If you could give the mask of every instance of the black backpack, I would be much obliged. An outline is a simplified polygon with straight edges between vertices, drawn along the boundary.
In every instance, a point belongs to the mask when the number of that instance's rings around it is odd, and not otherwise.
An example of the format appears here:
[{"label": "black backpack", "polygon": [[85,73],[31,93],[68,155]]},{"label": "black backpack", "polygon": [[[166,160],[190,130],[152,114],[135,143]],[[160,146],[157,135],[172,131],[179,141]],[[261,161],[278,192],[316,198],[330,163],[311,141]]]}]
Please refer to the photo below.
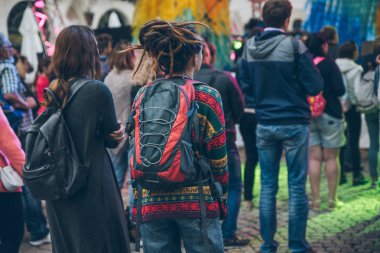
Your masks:
[{"label": "black backpack", "polygon": [[[54,102],[54,106],[49,106],[33,123],[31,127],[27,132],[25,154],[26,152],[26,163],[23,169],[24,182],[36,198],[42,200],[50,200],[65,199],[71,196],[80,190],[87,183],[88,166],[84,165],[80,159],[76,147],[66,123],[63,114],[64,109],[62,109],[58,99],[54,93],[47,87],[44,91],[50,94]],[[71,85],[70,94],[66,107],[70,103],[77,92],[86,84],[91,80],[87,79],[79,79]]]}]

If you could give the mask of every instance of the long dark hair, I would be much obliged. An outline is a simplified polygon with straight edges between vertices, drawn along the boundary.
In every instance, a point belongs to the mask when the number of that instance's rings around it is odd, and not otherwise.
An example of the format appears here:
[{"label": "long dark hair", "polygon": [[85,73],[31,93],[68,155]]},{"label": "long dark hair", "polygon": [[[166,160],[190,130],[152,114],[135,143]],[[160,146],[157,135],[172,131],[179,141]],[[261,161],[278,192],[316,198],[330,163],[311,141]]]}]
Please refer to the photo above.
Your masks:
[{"label": "long dark hair", "polygon": [[326,54],[323,50],[323,45],[328,42],[326,38],[323,33],[319,32],[315,33],[314,33],[309,36],[306,42],[306,45],[312,55],[315,57],[319,56],[324,57],[326,56]]},{"label": "long dark hair", "polygon": [[355,53],[358,49],[357,44],[353,41],[349,40],[351,41],[347,41],[342,44],[339,49],[339,58],[345,58],[354,60],[355,58]]},{"label": "long dark hair", "polygon": [[[200,22],[192,21],[194,22],[169,22],[156,19],[157,20],[152,20],[144,24],[139,33],[139,40],[142,45],[134,46],[131,49],[143,49],[142,60],[147,52],[153,59],[154,63],[153,69],[159,68],[166,74],[172,75],[173,73],[177,73],[183,71],[191,58],[202,50],[203,41],[199,35],[192,29],[191,25],[200,25],[208,28],[208,26]],[[135,73],[139,70],[141,64],[141,60],[140,61]]]},{"label": "long dark hair", "polygon": [[[70,86],[69,79],[79,77],[87,77],[95,79],[101,79],[101,70],[97,45],[94,33],[89,27],[85,26],[72,25],[62,30],[56,39],[55,48],[53,59],[54,69],[57,75],[57,79],[53,81],[50,87],[54,93],[58,96],[63,106],[65,105],[69,96]],[[45,98],[47,106],[53,102],[50,97]]]}]

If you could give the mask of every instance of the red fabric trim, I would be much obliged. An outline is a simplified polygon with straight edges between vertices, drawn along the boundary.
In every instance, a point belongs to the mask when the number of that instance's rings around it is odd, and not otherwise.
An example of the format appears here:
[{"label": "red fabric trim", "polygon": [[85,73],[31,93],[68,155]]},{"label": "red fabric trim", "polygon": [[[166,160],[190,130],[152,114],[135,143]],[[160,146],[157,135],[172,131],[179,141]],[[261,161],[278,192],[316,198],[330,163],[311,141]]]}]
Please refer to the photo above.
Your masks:
[{"label": "red fabric trim", "polygon": [[224,132],[223,132],[217,136],[212,138],[207,144],[207,150],[211,150],[213,148],[222,147],[226,142],[226,136]]},{"label": "red fabric trim", "polygon": [[137,163],[141,164],[140,149],[140,129],[139,122],[140,108],[140,104],[145,92],[146,91],[144,91],[137,100],[136,103],[136,113],[134,117],[135,127],[135,149],[136,159]]},{"label": "red fabric trim", "polygon": [[185,95],[180,90],[180,104],[176,119],[173,125],[172,130],[168,139],[167,143],[163,152],[163,156],[160,165],[164,164],[169,158],[171,153],[181,136],[182,132],[188,121],[186,113],[189,111],[191,105],[195,98],[195,89],[193,85],[193,80],[188,80],[185,85],[181,87],[185,92],[189,100],[189,106],[187,106],[186,101]]},{"label": "red fabric trim", "polygon": [[165,171],[157,173],[159,177],[164,179],[168,181],[175,182],[182,182],[185,180],[185,176],[182,172],[180,168],[181,155],[181,151],[180,148],[174,158],[173,163],[171,164],[169,169]]},{"label": "red fabric trim", "polygon": [[186,92],[188,96],[190,105],[192,104],[192,103],[195,99],[195,89],[193,85],[193,83],[196,81],[192,80],[188,80],[183,87],[183,88]]},{"label": "red fabric trim", "polygon": [[163,152],[162,159],[160,162],[160,166],[167,162],[175,146],[180,138],[184,128],[186,125],[187,121],[187,117],[186,112],[187,114],[188,110],[186,103],[186,100],[183,93],[181,91],[180,94],[180,104],[176,119],[175,120],[170,134],[166,144]]},{"label": "red fabric trim", "polygon": [[227,173],[223,175],[215,175],[215,179],[216,181],[221,183],[222,185],[226,185],[228,184],[229,174]]},{"label": "red fabric trim", "polygon": [[196,94],[196,100],[208,106],[217,114],[219,119],[224,126],[225,124],[225,122],[223,110],[220,105],[218,100],[213,96],[210,94],[206,92],[201,91],[197,91]]},{"label": "red fabric trim", "polygon": [[141,177],[143,176],[143,172],[137,170],[132,167],[131,168],[131,175],[132,179],[136,179]]},{"label": "red fabric trim", "polygon": [[[177,202],[173,203],[168,203],[150,204],[142,206],[142,216],[144,221],[144,216],[148,216],[154,214],[158,216],[164,216],[170,214],[174,219],[178,215],[183,216],[183,213],[196,213],[200,215],[200,207],[199,202]],[[211,214],[215,214],[215,213],[219,214],[219,204],[216,202],[211,202],[213,203],[206,202],[206,207],[207,217]],[[136,205],[132,211],[132,215],[136,217],[137,211]]]}]

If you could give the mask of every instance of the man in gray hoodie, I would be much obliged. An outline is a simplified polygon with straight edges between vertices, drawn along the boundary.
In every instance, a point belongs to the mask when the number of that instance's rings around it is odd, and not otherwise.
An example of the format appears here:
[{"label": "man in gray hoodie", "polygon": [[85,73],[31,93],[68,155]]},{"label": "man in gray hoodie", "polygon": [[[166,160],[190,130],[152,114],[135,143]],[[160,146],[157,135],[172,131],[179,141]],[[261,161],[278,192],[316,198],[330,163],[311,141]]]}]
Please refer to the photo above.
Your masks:
[{"label": "man in gray hoodie", "polygon": [[323,81],[304,45],[301,41],[289,38],[285,33],[288,26],[292,8],[291,3],[287,0],[270,0],[263,6],[263,18],[266,28],[260,33],[248,41],[245,48],[240,66],[240,83],[247,103],[252,103],[256,111],[257,121],[257,144],[261,169],[260,220],[260,231],[264,242],[260,250],[264,253],[275,252],[279,244],[273,239],[276,232],[276,196],[278,189],[278,179],[281,156],[284,149],[288,168],[289,200],[289,247],[292,252],[312,252],[305,238],[308,213],[308,201],[305,187],[308,171],[308,148],[310,111],[307,96],[315,96],[323,89]]}]

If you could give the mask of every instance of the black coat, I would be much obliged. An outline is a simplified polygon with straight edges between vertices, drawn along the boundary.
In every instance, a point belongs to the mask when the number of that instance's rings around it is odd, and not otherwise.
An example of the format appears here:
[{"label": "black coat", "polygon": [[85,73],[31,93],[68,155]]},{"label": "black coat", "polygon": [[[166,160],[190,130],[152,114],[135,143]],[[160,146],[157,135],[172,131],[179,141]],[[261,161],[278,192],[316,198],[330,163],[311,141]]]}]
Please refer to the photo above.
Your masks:
[{"label": "black coat", "polygon": [[109,90],[102,82],[92,81],[80,89],[71,102],[64,111],[64,116],[74,140],[81,159],[90,166],[87,185],[75,195],[67,200],[47,201],[47,212],[51,230],[53,253],[124,253],[129,252],[129,246],[127,226],[123,213],[123,206],[121,196],[115,178],[111,162],[105,147],[116,147],[117,143],[108,135],[119,128],[116,117],[112,96]]},{"label": "black coat", "polygon": [[326,106],[324,112],[333,117],[339,119],[343,119],[342,108],[339,97],[344,95],[345,91],[344,81],[343,80],[342,75],[336,63],[329,58],[325,58],[327,59],[319,63],[317,66],[324,81],[323,95],[326,100]]},{"label": "black coat", "polygon": [[210,65],[206,64],[202,64],[201,69],[194,74],[194,79],[198,81],[203,82],[209,85],[217,90],[220,94],[222,99],[224,115],[226,123],[225,124],[227,141],[227,145],[235,142],[236,138],[236,134],[235,125],[239,122],[242,115],[244,111],[244,106],[243,97],[239,86],[237,82],[233,77],[226,73],[222,71],[216,69]]}]

